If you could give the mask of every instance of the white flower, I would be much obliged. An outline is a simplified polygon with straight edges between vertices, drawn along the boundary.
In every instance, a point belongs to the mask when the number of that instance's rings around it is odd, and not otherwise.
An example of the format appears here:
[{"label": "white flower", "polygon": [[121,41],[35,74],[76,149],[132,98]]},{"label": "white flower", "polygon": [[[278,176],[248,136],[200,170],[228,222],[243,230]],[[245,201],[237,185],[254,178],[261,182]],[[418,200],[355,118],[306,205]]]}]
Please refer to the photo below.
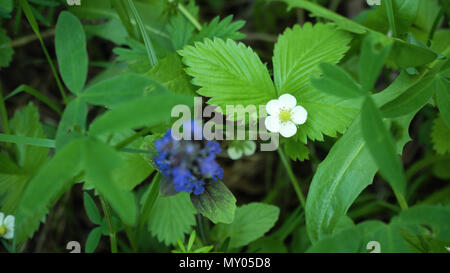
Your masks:
[{"label": "white flower", "polygon": [[304,124],[307,119],[307,113],[306,109],[301,106],[297,106],[297,102],[295,97],[289,94],[282,94],[278,100],[272,100],[268,102],[266,106],[266,110],[269,115],[265,121],[265,125],[268,130],[275,133],[279,132],[282,136],[288,138],[296,134],[297,130],[297,125]]},{"label": "white flower", "polygon": [[14,216],[10,215],[4,217],[4,214],[0,212],[0,238],[11,239],[14,237],[14,224],[15,220]]}]

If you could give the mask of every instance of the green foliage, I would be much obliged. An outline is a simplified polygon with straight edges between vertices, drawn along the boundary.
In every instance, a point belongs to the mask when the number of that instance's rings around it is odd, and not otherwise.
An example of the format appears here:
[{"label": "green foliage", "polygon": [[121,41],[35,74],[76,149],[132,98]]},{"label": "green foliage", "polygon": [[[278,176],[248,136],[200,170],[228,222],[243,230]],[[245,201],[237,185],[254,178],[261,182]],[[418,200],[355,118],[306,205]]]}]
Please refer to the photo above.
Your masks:
[{"label": "green foliage", "polygon": [[148,227],[153,236],[157,237],[159,241],[163,242],[167,245],[175,245],[178,240],[184,241],[185,234],[189,233],[196,222],[195,217],[196,210],[193,206],[187,193],[180,193],[176,195],[167,197],[158,196],[149,217]]},{"label": "green foliage", "polygon": [[224,40],[230,39],[235,40],[241,40],[245,38],[245,34],[239,32],[240,29],[245,25],[245,21],[240,20],[232,23],[233,17],[234,16],[230,15],[221,20],[218,16],[213,19],[202,27],[201,31],[195,35],[193,39],[196,41],[202,41],[206,38],[213,39],[214,37],[223,39]]},{"label": "green foliage", "polygon": [[277,220],[279,215],[279,209],[274,206],[261,203],[252,203],[236,208],[236,215],[234,221],[230,224],[219,224],[215,226],[215,233],[217,238],[225,239],[229,236],[231,239],[229,245],[230,248],[236,248],[244,246],[264,235],[267,232],[273,227]]},{"label": "green foliage", "polygon": [[286,154],[289,158],[295,161],[303,161],[307,159],[309,159],[309,150],[307,146],[305,144],[296,142],[291,140],[287,140],[284,146]]},{"label": "green foliage", "polygon": [[[207,39],[202,43],[195,43],[195,47],[189,45],[179,52],[183,57],[183,61],[188,67],[185,71],[194,78],[192,84],[202,87],[196,92],[200,95],[211,98],[207,103],[220,106],[224,112],[226,109],[226,105],[234,105],[241,104],[245,106],[252,104],[255,105],[265,104],[276,96],[274,87],[268,72],[267,68],[261,61],[255,52],[250,48],[241,43],[237,43],[229,39],[225,41],[216,37],[214,40]],[[211,71],[214,71],[214,77],[211,77]]]},{"label": "green foliage", "polygon": [[86,47],[86,39],[84,29],[80,22],[75,16],[68,12],[61,12],[56,26],[55,37],[55,48],[58,61],[59,69],[62,78],[69,90],[76,94],[81,93],[86,81],[88,69],[88,57]]},{"label": "green foliage", "polygon": [[439,154],[445,154],[450,152],[450,144],[448,140],[450,133],[450,128],[446,126],[446,125],[442,116],[438,116],[440,117],[435,118],[432,129],[431,138],[433,143],[433,147],[435,151]]},{"label": "green foliage", "polygon": [[[13,54],[14,52],[10,45],[10,38],[6,35],[6,31],[5,30],[0,28],[0,67],[8,67],[9,65],[12,60]],[[0,13],[1,15],[1,10]]]},{"label": "green foliage", "polygon": [[221,181],[214,181],[205,186],[205,192],[200,195],[191,195],[191,200],[194,206],[197,210],[201,214],[211,220],[215,224],[219,223],[223,223],[228,224],[232,223],[235,217],[236,204],[236,200],[232,193],[231,193]]}]

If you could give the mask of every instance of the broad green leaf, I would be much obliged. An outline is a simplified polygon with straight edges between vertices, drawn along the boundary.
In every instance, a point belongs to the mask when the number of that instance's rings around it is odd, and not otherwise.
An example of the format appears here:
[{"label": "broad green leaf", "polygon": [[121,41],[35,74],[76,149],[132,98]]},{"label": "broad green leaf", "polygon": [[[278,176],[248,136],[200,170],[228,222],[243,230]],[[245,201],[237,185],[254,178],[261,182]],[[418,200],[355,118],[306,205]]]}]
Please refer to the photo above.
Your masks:
[{"label": "broad green leaf", "polygon": [[105,40],[109,40],[117,45],[122,45],[126,44],[126,39],[128,35],[125,28],[120,20],[111,17],[108,21],[96,24],[85,25],[84,28],[88,35],[94,35],[99,37]]},{"label": "broad green leaf", "polygon": [[[363,139],[361,121],[358,116],[344,135],[344,136],[337,141],[330,151],[325,159],[319,166],[313,178],[308,194],[306,208],[306,223],[308,234],[313,243],[332,234],[334,230],[351,205],[364,188],[371,184],[374,176],[378,169]],[[410,76],[403,72],[387,89],[373,96],[378,105],[382,105],[396,98],[420,80],[420,76]],[[404,145],[409,139],[408,128],[414,114],[412,114],[395,120],[391,123],[396,123],[402,136],[397,141],[397,152],[401,153]]]},{"label": "broad green leaf", "polygon": [[144,96],[147,90],[153,87],[153,81],[147,77],[139,74],[131,73],[127,73],[97,83],[87,88],[79,97],[91,104],[104,106],[109,108],[113,108],[119,105]]},{"label": "broad green leaf", "polygon": [[360,252],[362,248],[362,244],[363,240],[360,232],[355,231],[355,228],[351,228],[342,231],[333,236],[330,236],[319,241],[312,245],[306,252],[309,253],[355,253]]},{"label": "broad green leaf", "polygon": [[393,118],[405,115],[412,112],[416,112],[424,106],[429,100],[433,94],[435,90],[435,78],[433,75],[425,78],[420,81],[398,97],[390,102],[384,105],[380,109],[384,117],[389,118]]},{"label": "broad green leaf", "polygon": [[1,134],[0,135],[0,142],[15,143],[13,144],[22,145],[29,145],[38,147],[53,148],[55,147],[55,142],[54,140],[39,138],[34,138],[15,135]]},{"label": "broad green leaf", "polygon": [[98,225],[100,225],[102,218],[99,211],[97,206],[95,202],[92,198],[89,193],[85,192],[84,191],[83,200],[83,204],[89,219],[94,223]]},{"label": "broad green leaf", "polygon": [[12,61],[12,57],[14,52],[10,45],[10,38],[6,35],[6,31],[4,29],[0,28],[0,67],[8,67],[11,61]]},{"label": "broad green leaf", "polygon": [[10,18],[10,14],[14,7],[13,2],[13,0],[0,0],[0,17]]},{"label": "broad green leaf", "polygon": [[313,87],[324,93],[325,93],[343,98],[355,98],[359,97],[364,94],[360,90],[361,88],[349,74],[344,70],[338,66],[327,63],[322,63],[320,67],[322,71],[323,75],[321,78],[316,78],[310,79]]},{"label": "broad green leaf", "polygon": [[438,107],[444,121],[448,128],[450,128],[450,82],[449,80],[442,77],[439,77],[436,81],[436,98]]},{"label": "broad green leaf", "polygon": [[86,39],[83,27],[77,17],[66,11],[64,11],[59,14],[55,32],[55,47],[60,73],[63,80],[69,90],[76,94],[81,93],[86,81],[88,69],[88,57],[86,47]]},{"label": "broad green leaf", "polygon": [[365,101],[362,108],[361,113],[362,130],[364,139],[371,154],[374,160],[377,164],[380,170],[380,172],[387,181],[390,184],[398,198],[402,198],[404,196],[406,188],[406,180],[403,171],[402,163],[397,155],[394,139],[384,124],[380,111],[369,96]]},{"label": "broad green leaf", "polygon": [[230,15],[226,17],[224,19],[220,20],[219,16],[216,17],[202,27],[202,30],[193,37],[193,41],[201,41],[207,38],[211,39],[216,38],[237,40],[241,40],[245,38],[245,34],[238,31],[245,25],[245,21],[240,20],[232,23],[233,15]]},{"label": "broad green leaf", "polygon": [[361,51],[361,55],[359,65],[360,80],[362,87],[364,91],[370,91],[375,85],[377,79],[378,79],[382,69],[391,49],[391,42],[382,37],[381,35],[369,34],[363,41]]},{"label": "broad green leaf", "polygon": [[435,119],[433,125],[431,135],[431,139],[433,143],[433,147],[436,152],[443,155],[450,152],[450,143],[449,139],[450,133],[450,128],[445,124],[444,120],[441,115]]},{"label": "broad green leaf", "polygon": [[[169,23],[166,28],[169,36],[172,43],[172,46],[175,51],[181,49],[188,44],[194,33],[195,27],[179,10],[176,14],[169,19]],[[185,8],[194,18],[198,19],[199,8],[195,4],[192,0]]]},{"label": "broad green leaf", "polygon": [[169,55],[165,58],[160,60],[159,61],[156,66],[151,69],[146,75],[152,79],[163,85],[170,91],[175,93],[184,94],[195,95],[195,91],[190,81],[191,81],[190,77],[185,73],[183,65],[180,58],[177,54],[174,53]]},{"label": "broad green leaf", "polygon": [[299,8],[305,9],[311,12],[313,16],[318,17],[325,18],[332,21],[342,29],[351,32],[358,34],[365,34],[368,30],[367,28],[347,18],[329,10],[317,4],[310,1],[300,0],[268,0],[271,1],[277,1],[284,2],[288,4],[288,10],[294,7]]},{"label": "broad green leaf", "polygon": [[237,43],[229,38],[226,42],[216,37],[214,40],[205,39],[203,43],[196,42],[195,46],[188,46],[178,53],[183,56],[183,61],[188,67],[185,71],[194,78],[192,84],[202,87],[197,91],[201,96],[211,97],[208,104],[221,106],[224,112],[226,109],[226,105],[236,105],[240,104],[244,106],[265,104],[270,100],[276,98],[276,93],[267,68],[261,61],[255,52],[250,48],[241,43]]},{"label": "broad green leaf", "polygon": [[314,25],[307,23],[301,27],[296,24],[292,29],[288,27],[280,37],[275,45],[273,61],[275,86],[279,94],[288,93],[295,95],[301,94],[308,86],[310,75],[320,75],[319,64],[323,62],[335,63],[339,62],[349,48],[349,44],[351,40],[351,36],[345,32],[337,30],[333,25],[319,23]]},{"label": "broad green leaf", "polygon": [[232,193],[228,189],[221,181],[212,181],[205,186],[205,191],[200,195],[191,195],[191,199],[192,203],[198,212],[209,219],[215,224],[219,223],[223,223],[228,224],[232,223],[235,217],[236,204],[236,200]]},{"label": "broad green leaf", "polygon": [[195,219],[196,210],[193,206],[187,193],[178,193],[180,194],[168,197],[159,196],[154,204],[148,220],[148,227],[153,236],[157,237],[159,241],[163,242],[167,245],[176,245],[177,240],[184,241],[185,234],[189,233],[196,222]]},{"label": "broad green leaf", "polygon": [[292,140],[293,139],[288,139],[285,144],[285,152],[287,156],[291,159],[295,161],[305,161],[303,160],[309,159],[309,150],[307,146],[304,143]]},{"label": "broad green leaf", "polygon": [[193,106],[193,100],[191,96],[175,94],[168,92],[161,87],[156,90],[153,90],[148,96],[125,103],[113,109],[108,111],[103,115],[96,119],[91,125],[90,130],[90,134],[95,135],[121,131],[129,129],[139,128],[145,126],[153,126],[169,119],[171,114],[172,108],[177,105],[182,105]]},{"label": "broad green leaf", "polygon": [[79,98],[75,98],[67,105],[64,111],[57,129],[56,138],[56,149],[59,150],[74,139],[82,138],[84,136],[86,129],[87,118],[88,112],[88,106],[83,100]]},{"label": "broad green leaf", "polygon": [[[154,169],[150,165],[147,154],[137,153],[122,151],[120,155],[122,162],[121,166],[112,170],[112,178],[116,185],[121,189],[129,191],[133,189],[147,178],[151,174]],[[101,140],[106,141],[112,146],[116,146],[122,141],[134,135],[136,131],[130,130],[127,130],[119,132],[110,135],[102,136]],[[143,138],[139,137],[134,141],[126,146],[127,149],[136,150],[140,149],[143,144]],[[154,156],[154,154],[150,154],[150,156]]]},{"label": "broad green leaf", "polygon": [[[12,158],[3,153],[0,154],[0,211],[12,214],[16,211],[20,198],[30,178],[35,175],[38,170],[47,160],[49,149],[45,147],[39,147],[28,145],[25,143],[17,143],[13,145],[13,151]],[[17,111],[14,116],[9,122],[12,135],[4,135],[13,138],[25,138],[33,140],[33,145],[37,139],[43,140],[44,135],[39,115],[38,109],[30,102],[27,106]]]},{"label": "broad green leaf", "polygon": [[234,221],[230,224],[219,224],[215,226],[215,234],[218,239],[223,239],[230,237],[231,239],[229,244],[230,248],[236,248],[244,246],[261,237],[273,227],[278,219],[279,213],[278,207],[271,205],[260,203],[252,203],[236,208],[236,215]]},{"label": "broad green leaf", "polygon": [[97,247],[100,240],[102,234],[102,230],[101,227],[97,227],[93,229],[92,229],[88,236],[85,247],[85,252],[88,253],[93,253]]},{"label": "broad green leaf", "polygon": [[93,185],[98,192],[103,195],[112,207],[118,214],[124,223],[128,225],[132,225],[135,223],[137,216],[137,205],[133,193],[122,190],[115,185],[112,181],[112,170],[121,166],[122,161],[119,153],[112,148],[102,142],[89,139],[83,143],[84,163],[86,181]]},{"label": "broad green leaf", "polygon": [[71,186],[74,181],[74,177],[81,172],[83,159],[82,152],[80,148],[83,144],[83,140],[75,140],[67,145],[55,154],[53,158],[39,170],[35,176],[30,180],[22,195],[17,209],[16,218],[16,230],[15,235],[18,243],[22,243],[36,231],[39,227],[41,220],[43,220],[51,206],[57,201],[61,194]]},{"label": "broad green leaf", "polygon": [[[416,67],[424,65],[429,63],[433,61],[437,58],[437,54],[430,49],[429,48],[423,47],[405,42],[402,40],[394,38],[394,42],[392,48],[389,58],[395,62],[400,68],[405,69],[411,67]],[[412,55],[415,58],[411,58]]]}]

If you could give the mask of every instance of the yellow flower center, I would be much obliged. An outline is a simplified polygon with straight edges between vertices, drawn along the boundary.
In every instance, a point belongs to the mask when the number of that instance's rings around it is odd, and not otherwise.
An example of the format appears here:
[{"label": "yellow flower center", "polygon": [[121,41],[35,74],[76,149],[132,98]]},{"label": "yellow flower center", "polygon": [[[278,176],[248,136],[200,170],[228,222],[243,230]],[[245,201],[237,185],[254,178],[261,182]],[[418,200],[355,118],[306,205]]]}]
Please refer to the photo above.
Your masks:
[{"label": "yellow flower center", "polygon": [[6,234],[7,230],[5,226],[4,225],[0,225],[0,236],[2,236]]},{"label": "yellow flower center", "polygon": [[286,122],[291,120],[291,114],[289,110],[282,110],[279,115],[279,117],[281,121],[282,122]]}]

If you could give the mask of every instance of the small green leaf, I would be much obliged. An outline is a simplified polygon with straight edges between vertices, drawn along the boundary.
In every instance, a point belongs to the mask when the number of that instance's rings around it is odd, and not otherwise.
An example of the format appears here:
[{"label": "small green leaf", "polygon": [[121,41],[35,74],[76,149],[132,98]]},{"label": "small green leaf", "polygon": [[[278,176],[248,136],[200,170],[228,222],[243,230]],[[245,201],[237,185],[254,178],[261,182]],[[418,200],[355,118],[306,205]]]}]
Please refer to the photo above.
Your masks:
[{"label": "small green leaf", "polygon": [[221,181],[212,181],[205,186],[205,191],[200,195],[191,195],[191,200],[194,206],[200,214],[208,218],[215,224],[219,223],[224,223],[229,224],[233,222],[235,216],[236,204],[236,200],[232,193],[228,189]]},{"label": "small green leaf", "polygon": [[433,147],[436,152],[443,155],[450,152],[450,143],[449,139],[450,133],[450,128],[446,126],[444,120],[441,115],[435,119],[433,125],[431,135],[431,139],[433,143]]},{"label": "small green leaf", "polygon": [[88,69],[88,57],[86,47],[86,39],[83,27],[77,17],[66,11],[60,13],[57,23],[55,33],[55,48],[61,76],[68,89],[74,93],[77,94],[81,93],[86,81]]},{"label": "small green leaf", "polygon": [[95,120],[91,125],[90,130],[90,134],[97,135],[137,128],[148,126],[156,125],[169,119],[173,107],[180,104],[187,105],[188,107],[193,105],[193,100],[191,96],[170,93],[161,86],[158,90],[153,90],[151,95],[122,104],[111,110],[110,110]]},{"label": "small green leaf", "polygon": [[[175,245],[178,239],[184,241],[185,234],[189,233],[196,222],[195,217],[196,210],[193,206],[187,193],[179,193],[173,196],[166,197],[159,196],[154,204],[148,220],[148,228],[151,233],[158,238],[159,241],[163,242],[167,245]],[[188,247],[189,252],[190,247]]]},{"label": "small green leaf", "polygon": [[309,150],[307,146],[303,143],[288,139],[286,143],[285,144],[285,151],[287,156],[291,159],[295,161],[303,161],[307,159],[309,159]]},{"label": "small green leaf", "polygon": [[7,37],[6,32],[4,29],[0,28],[0,67],[8,67],[12,59],[14,52],[10,45],[10,40],[8,36]]},{"label": "small green leaf", "polygon": [[92,222],[98,225],[100,225],[102,218],[96,204],[92,198],[89,193],[85,192],[84,193],[83,199],[84,207],[89,218]]},{"label": "small green leaf", "polygon": [[[400,68],[406,69],[410,67],[416,67],[421,66],[427,64],[431,62],[437,58],[437,54],[428,48],[415,45],[407,43],[402,40],[395,38],[392,49],[390,54],[389,59],[393,60]],[[414,58],[410,57],[414,55]]]},{"label": "small green leaf", "polygon": [[144,96],[147,89],[153,86],[153,81],[147,77],[133,73],[126,73],[97,83],[87,88],[80,97],[84,99],[87,102],[96,105],[104,106],[109,108],[113,108],[119,105]]},{"label": "small green leaf", "polygon": [[406,187],[406,182],[401,161],[397,155],[394,139],[383,122],[381,114],[371,98],[367,97],[363,104],[361,112],[362,130],[364,138],[372,156],[380,169],[380,172],[391,186],[397,196],[404,196]]},{"label": "small green leaf", "polygon": [[391,49],[392,43],[381,35],[373,34],[369,34],[363,41],[359,66],[360,80],[363,90],[367,92],[371,90],[375,85],[376,81],[378,78],[384,65],[385,61],[388,56]]},{"label": "small green leaf", "polygon": [[93,229],[92,229],[88,236],[85,247],[85,252],[88,253],[93,253],[97,247],[100,240],[102,234],[102,230],[101,227],[97,227]]},{"label": "small green leaf", "polygon": [[59,150],[70,142],[75,139],[81,138],[84,136],[86,129],[88,110],[88,106],[83,100],[79,98],[75,98],[67,105],[64,111],[57,129],[56,138],[56,149]]},{"label": "small green leaf", "polygon": [[393,118],[402,116],[408,114],[412,112],[416,112],[426,104],[429,100],[433,94],[435,90],[435,78],[433,75],[427,77],[423,79],[396,98],[390,102],[384,105],[380,109],[384,117],[389,118]]},{"label": "small green leaf", "polygon": [[355,98],[359,97],[364,94],[360,91],[360,87],[350,75],[344,70],[338,66],[327,63],[322,63],[320,67],[322,71],[323,75],[321,78],[314,78],[311,80],[312,86],[322,92],[332,95],[344,98]]},{"label": "small green leaf", "polygon": [[245,21],[240,20],[232,23],[233,15],[230,15],[221,20],[218,16],[214,18],[208,23],[203,26],[201,31],[193,37],[193,41],[201,41],[207,38],[211,39],[216,38],[238,40],[244,39],[246,35],[238,31],[245,25]]},{"label": "small green leaf", "polygon": [[447,79],[441,77],[437,79],[436,84],[436,98],[438,107],[444,121],[448,128],[450,128],[450,81]]},{"label": "small green leaf", "polygon": [[234,221],[230,224],[217,224],[214,231],[218,239],[224,239],[230,236],[231,240],[229,246],[232,248],[236,248],[244,246],[264,235],[267,232],[275,225],[279,215],[279,211],[278,207],[271,205],[260,203],[251,203],[237,208]]}]

